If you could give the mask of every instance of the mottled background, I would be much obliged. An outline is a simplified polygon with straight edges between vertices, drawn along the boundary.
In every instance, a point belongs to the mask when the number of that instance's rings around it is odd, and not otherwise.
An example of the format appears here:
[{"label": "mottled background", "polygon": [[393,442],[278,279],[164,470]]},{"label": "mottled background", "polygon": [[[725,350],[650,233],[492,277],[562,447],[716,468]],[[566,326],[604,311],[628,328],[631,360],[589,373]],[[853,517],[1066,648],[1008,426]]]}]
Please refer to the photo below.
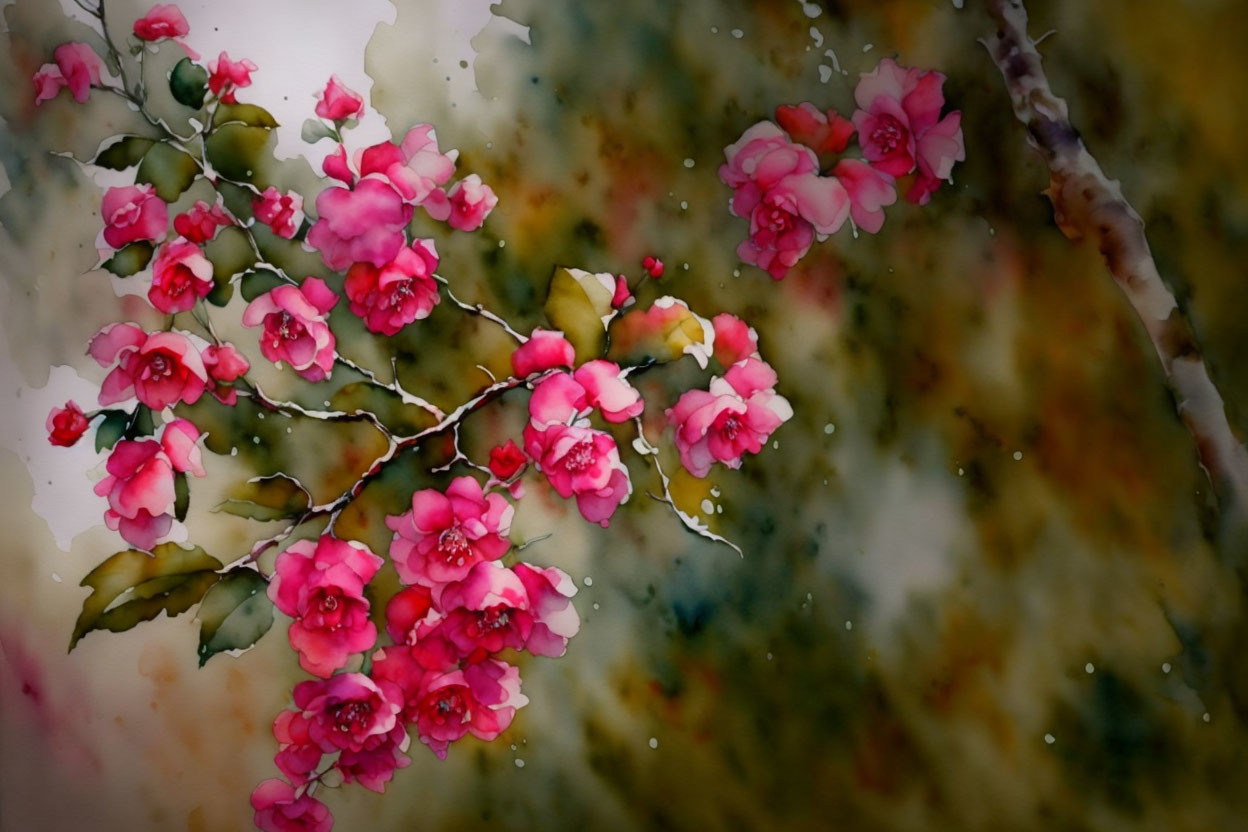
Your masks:
[{"label": "mottled background", "polygon": [[[678,482],[681,503],[744,547],[744,557],[685,533],[671,513],[643,496],[654,476],[634,460],[635,495],[608,531],[588,526],[537,484],[520,507],[515,536],[554,535],[527,553],[576,577],[584,626],[565,658],[523,663],[529,705],[496,743],[460,742],[442,764],[420,746],[383,798],[354,787],[326,797],[342,829],[1237,830],[1248,816],[1248,676],[1244,581],[1148,340],[1093,249],[1066,241],[1040,193],[1048,178],[1014,120],[998,72],[976,40],[990,25],[976,0],[856,0],[800,2],[368,2],[209,3],[183,2],[197,50],[250,57],[262,67],[246,95],[282,119],[271,181],[313,195],[318,187],[299,151],[298,126],[331,69],[371,96],[370,142],[426,120],[501,196],[480,234],[434,233],[456,290],[534,326],[553,264],[635,274],[645,253],[668,262],[662,286],[707,315],[728,310],[752,321],[797,413],[765,453],[704,483]],[[301,675],[279,624],[256,649],[195,668],[196,624],[189,615],[87,637],[71,656],[63,651],[82,597],[81,576],[118,547],[87,474],[100,460],[89,448],[49,449],[41,425],[51,405],[88,400],[104,374],[82,355],[87,338],[112,319],[155,320],[124,283],[94,270],[100,186],[57,150],[87,158],[107,135],[134,129],[134,117],[113,97],[32,107],[28,78],[58,43],[84,35],[51,0],[8,3],[0,59],[3,391],[0,605],[0,828],[243,830],[253,783],[272,775],[270,722]],[[1248,188],[1248,8],[1236,0],[1054,0],[1029,4],[1051,80],[1095,154],[1145,219],[1159,267],[1190,314],[1235,428],[1248,424],[1247,326]],[[857,76],[885,56],[946,73],[949,104],[962,110],[968,158],[927,208],[894,205],[879,236],[839,234],[817,248],[780,284],[735,259],[746,222],[730,217],[716,172],[725,145],[780,104],[807,100],[848,113]],[[257,524],[207,511],[252,466],[296,471],[329,494],[375,448],[367,432],[327,438],[309,425],[268,425],[203,405],[192,413],[242,458],[212,457],[209,479],[193,483],[190,538],[226,561],[269,532]],[[362,362],[398,354],[405,386],[450,405],[485,381],[475,364],[506,368],[506,343],[447,305],[379,350],[340,309],[334,327]],[[371,488],[343,529],[384,548],[380,517],[430,478],[434,449]],[[464,442],[478,453],[517,424],[523,397],[469,423]],[[674,368],[643,381],[655,413],[698,375]],[[147,9],[144,0],[109,0],[110,17],[124,25]],[[235,333],[255,360],[254,334]],[[157,64],[181,57],[166,43]]]}]

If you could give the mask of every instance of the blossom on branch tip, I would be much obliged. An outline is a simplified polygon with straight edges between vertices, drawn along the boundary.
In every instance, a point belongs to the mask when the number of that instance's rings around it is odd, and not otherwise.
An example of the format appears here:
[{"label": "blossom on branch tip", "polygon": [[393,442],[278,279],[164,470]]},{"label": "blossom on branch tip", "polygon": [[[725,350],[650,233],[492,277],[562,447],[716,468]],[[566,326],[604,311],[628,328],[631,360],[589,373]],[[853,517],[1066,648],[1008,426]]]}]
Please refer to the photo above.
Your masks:
[{"label": "blossom on branch tip", "polygon": [[257,65],[248,59],[233,61],[229,58],[227,53],[223,51],[218,58],[208,63],[209,76],[208,83],[209,90],[223,103],[236,104],[235,91],[240,88],[250,86],[251,82],[250,74],[258,69]]},{"label": "blossom on branch tip", "polygon": [[208,378],[200,353],[186,336],[178,332],[164,332],[146,333],[134,324],[118,323],[104,327],[90,342],[88,352],[103,367],[114,367],[102,384],[98,400],[101,405],[115,404],[133,397],[156,412],[181,400],[193,405],[206,389]]},{"label": "blossom on branch tip", "polygon": [[267,226],[277,236],[288,240],[294,237],[303,221],[304,215],[302,210],[303,200],[302,196],[295,192],[280,193],[274,186],[270,186],[252,201],[253,213],[257,221]]},{"label": "blossom on branch tip", "polygon": [[254,822],[257,827],[265,832],[330,832],[333,825],[333,816],[326,805],[305,792],[297,794],[293,786],[279,779],[269,779],[260,783],[251,795],[251,804],[255,811]]},{"label": "blossom on branch tip", "polygon": [[243,311],[242,323],[247,326],[263,325],[264,330],[260,342],[262,354],[273,362],[286,361],[299,375],[312,382],[329,379],[335,360],[335,337],[326,320],[329,311],[337,302],[338,296],[318,278],[308,277],[299,286],[287,285],[278,286],[254,299]]},{"label": "blossom on branch tip", "polygon": [[89,427],[89,421],[76,403],[71,400],[66,402],[63,408],[53,408],[47,417],[46,426],[50,443],[55,446],[68,447],[76,444]]},{"label": "blossom on branch tip", "polygon": [[101,216],[105,224],[103,235],[105,242],[113,248],[119,249],[130,243],[138,241],[156,241],[163,237],[168,227],[168,205],[156,195],[155,189],[150,183],[130,186],[111,187],[104,194],[101,205]]},{"label": "blossom on branch tip", "polygon": [[357,118],[363,113],[364,107],[363,97],[344,85],[336,75],[332,75],[324,90],[317,95],[318,100],[315,110],[316,115],[330,121],[344,121],[351,118]]},{"label": "blossom on branch tip", "polygon": [[213,266],[198,246],[184,239],[178,239],[160,246],[153,261],[153,280],[147,296],[155,308],[168,314],[190,310],[200,298],[206,297],[213,288]]}]

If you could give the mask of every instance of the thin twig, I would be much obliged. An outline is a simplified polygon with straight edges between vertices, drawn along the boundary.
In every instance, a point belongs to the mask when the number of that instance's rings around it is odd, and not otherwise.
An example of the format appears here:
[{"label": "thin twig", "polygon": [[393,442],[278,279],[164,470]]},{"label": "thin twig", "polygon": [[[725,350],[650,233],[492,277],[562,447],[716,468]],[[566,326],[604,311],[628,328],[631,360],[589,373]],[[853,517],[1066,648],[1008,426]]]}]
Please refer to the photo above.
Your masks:
[{"label": "thin twig", "polygon": [[988,0],[987,9],[997,28],[994,34],[981,40],[1002,73],[1016,115],[1027,129],[1029,143],[1040,152],[1049,168],[1051,183],[1046,193],[1053,205],[1058,226],[1072,241],[1087,237],[1096,242],[1111,274],[1138,315],[1158,355],[1177,402],[1178,413],[1194,439],[1201,464],[1219,494],[1224,509],[1232,509],[1242,517],[1248,514],[1248,452],[1235,436],[1226,416],[1223,400],[1211,378],[1189,322],[1160,275],[1146,239],[1143,221],[1122,194],[1119,182],[1108,179],[1069,120],[1067,103],[1052,92],[1034,41],[1027,34],[1027,13],[1021,0]]},{"label": "thin twig", "polygon": [[481,317],[494,323],[501,327],[514,339],[521,345],[530,339],[519,332],[498,315],[488,310],[481,304],[471,304],[460,299],[451,291],[449,281],[440,275],[434,274],[435,279],[446,287],[446,296],[460,309],[473,315]]}]

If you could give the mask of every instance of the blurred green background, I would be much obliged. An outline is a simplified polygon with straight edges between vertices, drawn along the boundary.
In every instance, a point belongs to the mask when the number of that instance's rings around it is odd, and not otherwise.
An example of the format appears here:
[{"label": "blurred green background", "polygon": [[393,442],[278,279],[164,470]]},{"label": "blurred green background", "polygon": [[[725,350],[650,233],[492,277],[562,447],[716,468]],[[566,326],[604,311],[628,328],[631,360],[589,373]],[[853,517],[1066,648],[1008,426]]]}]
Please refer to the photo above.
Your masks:
[{"label": "blurred green background", "polygon": [[[487,303],[524,328],[539,324],[546,285],[555,264],[637,275],[643,255],[660,255],[668,271],[641,299],[674,293],[706,317],[727,310],[751,322],[796,414],[764,453],[703,482],[678,481],[679,500],[744,549],[744,557],[693,536],[645,493],[658,485],[642,460],[629,461],[636,493],[607,530],[590,527],[536,479],[518,510],[515,538],[554,533],[525,555],[573,574],[584,627],[563,659],[523,662],[529,705],[496,743],[460,742],[442,764],[419,745],[383,798],[354,787],[326,797],[342,829],[1239,830],[1248,816],[1248,671],[1239,659],[1248,633],[1242,575],[1150,344],[1092,247],[1070,244],[1054,226],[1041,159],[1027,147],[996,68],[976,40],[991,26],[979,5],[928,0],[585,3],[501,0],[463,68],[442,62],[426,3],[399,3],[393,22],[379,25],[364,56],[373,104],[395,135],[426,121],[501,198],[482,232],[458,235],[425,222],[458,295]],[[117,544],[104,530],[78,536],[71,555],[51,555],[47,527],[29,509],[33,483],[20,454],[5,454],[4,522],[14,528],[0,566],[4,827],[245,829],[251,785],[272,774],[269,723],[300,674],[279,626],[256,650],[194,669],[194,623],[185,617],[89,638],[68,658],[61,647],[83,593],[76,581]],[[1051,82],[1096,157],[1143,217],[1159,268],[1191,318],[1235,429],[1248,425],[1244,263],[1248,253],[1248,58],[1248,6],[1234,0],[1053,0],[1028,4]],[[894,205],[879,236],[840,231],[777,283],[734,256],[747,222],[731,216],[716,172],[725,146],[780,105],[805,101],[849,115],[855,81],[884,57],[945,73],[947,106],[961,110],[968,158],[927,206]],[[6,337],[16,366],[9,387],[43,387],[50,365],[70,364],[98,382],[81,345],[104,322],[143,315],[136,298],[119,300],[93,265],[100,188],[50,149],[89,155],[103,136],[128,129],[130,114],[105,99],[31,107],[24,80],[71,31],[51,3],[10,6],[0,154],[11,190],[2,197]],[[206,509],[251,467],[309,471],[329,493],[374,451],[367,436],[327,437],[304,425],[287,436],[244,415],[218,429],[239,442],[239,458],[213,457],[208,481],[194,483],[190,539],[230,558],[265,529]],[[334,313],[341,340],[381,367],[390,349],[405,386],[447,406],[507,366],[507,343],[446,304],[386,346],[364,345],[345,308]],[[427,473],[434,449],[390,474],[345,520],[354,535],[384,549],[383,515],[400,510],[411,489],[445,482]],[[465,447],[477,454],[518,429],[521,395],[465,427]],[[704,375],[675,366],[641,381],[657,436],[663,407]],[[275,166],[272,181],[315,194],[309,166],[298,158]],[[445,79],[465,72],[478,92],[459,97]],[[48,557],[59,558],[64,584],[47,580]],[[235,335],[258,365],[253,333]]]}]

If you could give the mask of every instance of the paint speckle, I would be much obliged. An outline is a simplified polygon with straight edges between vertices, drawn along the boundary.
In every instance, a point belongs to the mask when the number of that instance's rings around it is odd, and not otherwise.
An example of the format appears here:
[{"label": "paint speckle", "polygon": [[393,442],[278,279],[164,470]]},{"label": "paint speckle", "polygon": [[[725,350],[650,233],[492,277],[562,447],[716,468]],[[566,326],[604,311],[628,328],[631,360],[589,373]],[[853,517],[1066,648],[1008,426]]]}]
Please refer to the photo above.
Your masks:
[{"label": "paint speckle", "polygon": [[742,39],[744,36],[744,31],[738,28],[733,28],[730,33],[733,37],[737,39]]},{"label": "paint speckle", "polygon": [[657,749],[658,745],[658,741],[656,737],[651,737],[648,742],[650,749]]},{"label": "paint speckle", "polygon": [[1169,674],[1172,668],[1170,663],[1162,663],[1161,668],[1163,674]]},{"label": "paint speckle", "polygon": [[836,429],[834,423],[829,423],[824,425],[824,432],[826,435],[830,435],[834,433]]},{"label": "paint speckle", "polygon": [[695,160],[691,158],[686,158],[683,163],[685,168],[693,168],[695,165]]},{"label": "paint speckle", "polygon": [[1090,675],[1095,672],[1095,666],[1090,662],[1086,663],[1084,668],[1086,673]]},{"label": "paint speckle", "polygon": [[525,761],[520,758],[516,758],[514,761],[516,768],[523,768],[525,765]]},{"label": "paint speckle", "polygon": [[1015,461],[1021,461],[1023,457],[1023,453],[1020,451],[1015,451],[1012,456]]},{"label": "paint speckle", "polygon": [[587,575],[583,580],[583,584],[587,587],[591,587],[593,584],[593,579]]},{"label": "paint speckle", "polygon": [[1049,733],[1044,734],[1044,742],[1049,745],[1055,744],[1055,737]]}]

